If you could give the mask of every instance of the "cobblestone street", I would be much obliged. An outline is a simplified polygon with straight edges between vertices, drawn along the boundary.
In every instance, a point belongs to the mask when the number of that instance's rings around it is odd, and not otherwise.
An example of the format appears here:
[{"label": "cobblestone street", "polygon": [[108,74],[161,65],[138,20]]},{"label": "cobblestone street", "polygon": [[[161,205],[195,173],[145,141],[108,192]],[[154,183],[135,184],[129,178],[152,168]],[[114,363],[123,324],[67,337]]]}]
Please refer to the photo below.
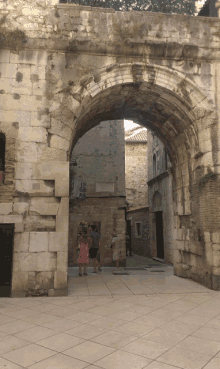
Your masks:
[{"label": "cobblestone street", "polygon": [[[92,268],[88,268],[88,276],[78,277],[78,268],[69,268],[69,295],[65,297],[0,298],[0,368],[15,369],[23,368],[44,369],[54,368],[77,369],[85,368],[90,369],[173,369],[181,368],[188,369],[216,369],[220,367],[220,292],[210,290],[192,281],[173,276],[173,267],[161,264],[160,267],[154,266],[145,270],[128,268],[123,271],[128,275],[112,275],[113,268],[104,267],[101,274],[92,274]],[[161,263],[150,260],[153,265]],[[129,263],[133,263],[131,257]]]}]

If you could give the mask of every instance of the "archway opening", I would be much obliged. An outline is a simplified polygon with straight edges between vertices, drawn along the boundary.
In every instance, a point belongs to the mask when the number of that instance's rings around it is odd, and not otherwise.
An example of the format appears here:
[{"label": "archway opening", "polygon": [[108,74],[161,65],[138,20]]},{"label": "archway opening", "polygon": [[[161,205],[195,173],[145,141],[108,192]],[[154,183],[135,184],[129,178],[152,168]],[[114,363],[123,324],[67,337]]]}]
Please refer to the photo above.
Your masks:
[{"label": "archway opening", "polygon": [[[189,234],[194,242],[193,229],[198,230],[200,221],[197,209],[199,195],[194,189],[198,181],[194,174],[197,159],[203,156],[202,141],[198,134],[200,127],[198,121],[211,114],[209,121],[214,119],[213,109],[206,97],[201,93],[196,85],[178,72],[173,73],[167,68],[163,67],[134,64],[130,65],[117,65],[102,71],[96,77],[84,78],[85,82],[73,88],[66,107],[69,111],[74,110],[74,125],[69,154],[69,159],[76,143],[83,135],[102,121],[127,119],[134,121],[150,130],[164,143],[171,165],[169,169],[172,174],[172,195],[169,200],[172,204],[172,222],[174,265],[176,274],[186,277],[194,278],[195,273],[185,272],[189,265],[187,250],[181,251],[182,239],[177,238],[184,228],[184,232]],[[204,266],[208,271],[209,267],[204,260]],[[149,206],[151,212],[152,208],[152,202]],[[184,263],[186,268],[181,268]],[[153,178],[151,183],[155,183]],[[199,275],[199,267],[197,271]]]}]

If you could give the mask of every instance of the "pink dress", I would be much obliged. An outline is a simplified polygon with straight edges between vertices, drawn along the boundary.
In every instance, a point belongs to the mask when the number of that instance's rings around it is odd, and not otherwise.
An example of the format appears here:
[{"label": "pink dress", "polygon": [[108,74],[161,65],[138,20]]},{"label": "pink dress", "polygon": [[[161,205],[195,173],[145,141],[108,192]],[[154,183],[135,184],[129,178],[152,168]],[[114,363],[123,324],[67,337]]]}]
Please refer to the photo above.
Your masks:
[{"label": "pink dress", "polygon": [[90,239],[86,238],[88,239],[82,238],[80,244],[80,250],[79,252],[78,263],[89,263],[89,253]]}]

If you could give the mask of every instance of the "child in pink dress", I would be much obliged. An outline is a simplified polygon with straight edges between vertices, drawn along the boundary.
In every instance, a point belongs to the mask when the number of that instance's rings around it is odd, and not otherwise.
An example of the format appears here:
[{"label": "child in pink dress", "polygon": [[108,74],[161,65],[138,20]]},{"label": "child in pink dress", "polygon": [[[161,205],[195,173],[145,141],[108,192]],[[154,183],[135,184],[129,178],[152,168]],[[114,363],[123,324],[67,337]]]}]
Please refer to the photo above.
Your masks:
[{"label": "child in pink dress", "polygon": [[82,237],[81,235],[78,242],[78,249],[79,253],[78,257],[79,271],[79,276],[82,276],[82,268],[84,265],[84,275],[88,276],[87,275],[86,268],[89,263],[89,249],[92,243],[92,239],[87,235],[87,230],[84,230]]}]

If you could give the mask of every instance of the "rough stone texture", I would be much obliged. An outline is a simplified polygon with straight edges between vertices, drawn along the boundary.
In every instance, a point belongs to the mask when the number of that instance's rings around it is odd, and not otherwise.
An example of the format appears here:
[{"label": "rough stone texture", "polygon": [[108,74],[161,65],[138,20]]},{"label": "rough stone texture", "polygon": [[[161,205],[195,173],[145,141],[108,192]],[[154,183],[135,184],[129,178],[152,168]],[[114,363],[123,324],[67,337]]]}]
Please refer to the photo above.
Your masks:
[{"label": "rough stone texture", "polygon": [[[218,267],[210,264],[211,250],[206,251],[204,232],[210,232],[212,245],[212,234],[219,232],[220,217],[219,142],[219,76],[220,72],[219,57],[219,19],[145,12],[118,12],[74,5],[49,6],[44,3],[23,0],[22,5],[15,1],[12,6],[4,3],[1,10],[0,36],[1,44],[0,65],[2,92],[0,96],[0,131],[6,135],[5,172],[5,182],[0,187],[0,203],[11,203],[18,198],[29,204],[31,197],[69,197],[69,162],[73,147],[86,132],[104,120],[131,119],[154,131],[166,146],[171,159],[173,170],[172,198],[173,210],[173,235],[178,228],[185,230],[188,240],[181,240],[188,251],[180,251],[188,256],[181,255],[181,263],[174,260],[175,273],[180,276],[191,278],[211,288],[219,289],[218,277],[214,273]],[[17,278],[16,273],[35,272],[53,272],[57,270],[57,254],[49,251],[36,253],[14,253],[12,295],[27,293],[27,275]],[[19,215],[12,214],[0,216],[0,222],[24,224],[24,232],[55,232],[56,216],[35,214],[29,212]],[[36,164],[38,169],[30,174],[29,169],[25,172],[26,179],[16,179],[14,174],[15,164],[18,169],[20,163]],[[50,295],[66,294],[66,287],[56,290],[54,285],[46,292]],[[194,241],[200,244],[198,257],[188,257],[195,252]],[[63,215],[62,230],[68,228],[68,215]],[[64,279],[60,274],[60,282],[57,274],[57,287]]]},{"label": "rough stone texture", "polygon": [[[139,125],[135,130],[133,129],[131,134],[130,130],[126,132],[125,139],[125,170],[126,192],[126,198],[129,204],[129,209],[140,207],[148,204],[148,191],[147,181],[148,175],[147,170],[148,166],[147,157],[147,151],[148,149],[147,144],[147,140],[145,141],[137,138],[134,142],[135,137],[132,140],[132,136],[138,136],[138,132],[143,130]],[[145,128],[144,132],[148,132]]]},{"label": "rough stone texture", "polygon": [[[141,209],[139,206],[139,208],[127,211],[127,220],[131,220],[131,243],[132,253],[143,256],[148,257],[152,256],[151,255],[151,250],[149,236],[149,207],[144,207],[144,205]],[[141,237],[137,237],[137,233],[135,227],[136,222],[140,222],[141,224]]]},{"label": "rough stone texture", "polygon": [[[148,130],[148,185],[149,207],[149,241],[151,250],[151,254],[153,257],[157,257],[156,219],[155,213],[162,210],[163,226],[164,254],[164,260],[169,263],[173,264],[173,249],[174,231],[172,223],[173,216],[172,201],[172,184],[171,171],[169,171],[171,164],[163,143],[154,135]],[[177,239],[179,239],[179,233],[180,229],[177,229]],[[182,196],[180,196],[180,201],[182,201]],[[153,157],[156,159],[154,163]]]}]

